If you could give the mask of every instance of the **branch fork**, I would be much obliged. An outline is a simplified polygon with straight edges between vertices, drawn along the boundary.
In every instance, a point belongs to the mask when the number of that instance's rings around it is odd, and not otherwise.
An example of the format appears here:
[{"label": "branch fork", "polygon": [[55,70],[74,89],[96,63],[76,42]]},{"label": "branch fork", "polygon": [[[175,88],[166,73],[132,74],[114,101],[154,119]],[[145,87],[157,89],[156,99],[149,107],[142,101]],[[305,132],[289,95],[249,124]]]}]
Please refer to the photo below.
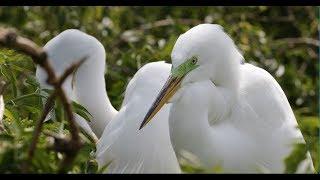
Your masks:
[{"label": "branch fork", "polygon": [[[54,104],[54,99],[59,98],[62,103],[67,115],[67,119],[70,127],[71,138],[64,138],[53,135],[47,132],[44,134],[53,136],[55,139],[55,141],[53,149],[59,152],[63,152],[65,155],[60,167],[59,173],[65,173],[70,167],[76,155],[82,146],[83,145],[80,138],[79,133],[79,128],[75,122],[70,101],[67,97],[65,92],[62,87],[63,83],[69,75],[70,75],[84,62],[86,58],[81,59],[77,63],[73,64],[68,68],[65,71],[61,76],[62,77],[57,77],[45,51],[45,50],[37,45],[32,41],[26,38],[20,36],[16,34],[13,30],[5,29],[0,29],[0,45],[17,50],[27,55],[31,56],[34,63],[40,65],[46,72],[48,76],[47,82],[54,87],[54,91],[49,97],[46,103],[41,116],[39,120],[37,121],[28,153],[28,159],[30,164],[33,157],[40,134],[42,130],[43,123],[50,110]],[[27,172],[28,167],[26,164],[24,167]]]}]

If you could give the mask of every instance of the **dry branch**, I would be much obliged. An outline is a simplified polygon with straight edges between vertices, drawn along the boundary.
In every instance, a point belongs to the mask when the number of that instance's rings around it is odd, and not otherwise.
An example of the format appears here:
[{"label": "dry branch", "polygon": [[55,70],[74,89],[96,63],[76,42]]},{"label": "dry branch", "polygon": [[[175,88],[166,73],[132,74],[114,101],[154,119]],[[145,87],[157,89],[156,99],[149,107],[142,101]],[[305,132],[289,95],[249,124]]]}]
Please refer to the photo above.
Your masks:
[{"label": "dry branch", "polygon": [[[6,29],[0,29],[0,45],[14,49],[22,52],[32,57],[34,63],[39,64],[46,72],[48,76],[47,82],[54,87],[54,91],[48,99],[41,116],[36,125],[31,144],[28,152],[29,162],[31,162],[41,130],[42,130],[43,122],[45,118],[48,114],[50,110],[54,103],[55,98],[58,97],[62,102],[65,111],[66,111],[68,122],[70,126],[71,139],[64,139],[63,143],[64,142],[68,144],[68,146],[61,146],[61,148],[68,148],[68,153],[65,153],[65,158],[64,158],[60,167],[59,173],[65,173],[68,169],[72,163],[75,157],[82,145],[79,135],[79,130],[77,124],[75,123],[71,104],[64,91],[62,85],[65,79],[71,74],[83,63],[85,58],[76,63],[72,65],[63,73],[61,77],[57,77],[47,57],[47,53],[42,48],[37,45],[32,41],[28,39],[18,36],[14,31]],[[27,166],[24,168],[28,169]]]},{"label": "dry branch", "polygon": [[296,38],[285,38],[277,39],[274,41],[281,42],[287,42],[289,44],[305,44],[312,45],[318,47],[320,46],[320,41],[316,39],[308,38],[302,38],[298,37]]},{"label": "dry branch", "polygon": [[40,135],[42,129],[43,123],[46,117],[50,111],[54,104],[54,102],[56,95],[56,91],[54,91],[54,93],[49,96],[42,112],[42,114],[39,120],[38,120],[34,131],[33,134],[32,140],[29,148],[28,155],[29,160],[31,161],[32,157],[33,157],[37,142]]}]

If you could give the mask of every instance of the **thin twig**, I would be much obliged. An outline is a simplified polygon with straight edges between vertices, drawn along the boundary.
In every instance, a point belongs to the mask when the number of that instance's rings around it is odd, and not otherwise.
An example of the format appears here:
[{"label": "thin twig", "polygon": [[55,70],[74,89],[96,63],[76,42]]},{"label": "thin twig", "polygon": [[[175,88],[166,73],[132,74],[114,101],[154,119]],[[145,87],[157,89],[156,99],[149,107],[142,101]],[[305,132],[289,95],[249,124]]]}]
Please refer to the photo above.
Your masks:
[{"label": "thin twig", "polygon": [[38,61],[37,64],[41,64],[39,62],[46,59],[46,53],[37,45],[33,42],[25,38],[18,36],[17,35],[13,30],[4,29],[0,29],[0,43],[7,47],[11,47],[17,50],[19,50],[28,55],[31,56],[34,61]]},{"label": "thin twig", "polygon": [[57,94],[55,90],[49,97],[47,100],[47,101],[42,112],[42,114],[39,120],[37,121],[35,129],[33,133],[33,134],[30,146],[28,152],[28,158],[31,162],[32,157],[33,157],[37,142],[38,142],[38,138],[42,129],[43,123],[45,119],[50,111],[54,104],[54,101]]},{"label": "thin twig", "polygon": [[50,148],[57,152],[68,154],[73,152],[73,150],[71,144],[69,142],[70,140],[66,137],[60,134],[52,133],[54,132],[46,131],[44,129],[43,134],[50,137],[54,139],[54,143],[50,145],[52,146],[48,148]]},{"label": "thin twig", "polygon": [[59,97],[61,100],[65,110],[67,113],[67,119],[69,122],[70,127],[71,131],[70,130],[71,135],[71,139],[68,144],[71,146],[63,146],[61,147],[65,147],[66,151],[65,152],[65,156],[61,164],[59,171],[59,173],[64,173],[68,170],[72,163],[76,155],[80,149],[82,145],[79,134],[79,129],[76,123],[73,122],[75,122],[74,117],[72,111],[72,107],[70,102],[62,88],[62,85],[65,79],[71,74],[78,68],[79,68],[81,64],[85,61],[86,57],[85,57],[79,61],[78,62],[73,64],[67,69],[65,71],[62,75],[58,82],[56,86],[56,90],[58,91]]},{"label": "thin twig", "polygon": [[318,47],[320,46],[320,41],[316,39],[310,38],[306,38],[298,37],[296,38],[285,38],[277,39],[274,41],[279,42],[287,42],[289,44],[305,44],[312,45]]},{"label": "thin twig", "polygon": [[66,137],[59,135],[61,134],[56,134],[48,131],[44,131],[43,133],[48,136],[52,137],[54,139],[54,143],[53,144],[50,148],[57,152],[63,153],[66,155],[61,163],[61,165],[59,171],[59,173],[65,173],[66,171],[72,163],[73,159],[74,159],[76,154],[74,152],[74,145],[73,147],[71,143],[70,145],[70,141],[65,138]]},{"label": "thin twig", "polygon": [[58,84],[60,87],[64,81],[65,81],[68,76],[69,76],[83,64],[87,58],[88,57],[85,57],[81,59],[78,62],[71,64],[71,66],[66,69],[59,79]]},{"label": "thin twig", "polygon": [[[31,160],[33,156],[38,139],[39,136],[43,125],[43,123],[46,117],[54,105],[54,101],[57,94],[65,93],[60,89],[60,88],[63,83],[68,76],[74,72],[74,70],[78,68],[84,61],[84,58],[77,63],[72,64],[69,68],[65,70],[65,71],[59,80],[56,85],[57,86],[59,90],[55,90],[48,98],[43,111],[41,117],[37,122],[36,126],[31,143],[28,154],[29,160]],[[57,92],[59,91],[60,93]]]}]

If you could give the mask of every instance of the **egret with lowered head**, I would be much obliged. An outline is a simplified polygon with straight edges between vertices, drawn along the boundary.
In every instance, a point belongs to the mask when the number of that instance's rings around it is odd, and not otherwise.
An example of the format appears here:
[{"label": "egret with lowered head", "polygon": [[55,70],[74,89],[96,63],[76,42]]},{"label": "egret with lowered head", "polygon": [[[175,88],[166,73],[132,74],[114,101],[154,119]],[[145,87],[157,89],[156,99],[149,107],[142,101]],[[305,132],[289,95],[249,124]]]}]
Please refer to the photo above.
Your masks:
[{"label": "egret with lowered head", "polygon": [[[168,121],[170,105],[165,106],[155,118],[160,120],[153,123],[147,128],[139,132],[140,119],[144,117],[145,114],[168,77],[170,73],[171,65],[164,62],[157,62],[149,63],[140,68],[129,83],[126,89],[124,99],[119,113],[111,104],[106,91],[105,77],[106,57],[105,50],[102,44],[95,38],[78,30],[70,29],[61,33],[48,42],[44,48],[48,54],[49,59],[54,69],[58,75],[61,75],[67,67],[85,57],[85,62],[77,69],[75,73],[64,82],[63,87],[68,97],[86,108],[92,116],[88,124],[81,116],[74,114],[77,122],[83,130],[97,141],[96,159],[100,168],[109,165],[105,172],[112,173],[180,173],[180,168],[171,144],[169,136]],[[36,76],[43,89],[52,89],[46,82],[47,75],[42,68],[38,65]],[[157,137],[158,141],[154,141]]]},{"label": "egret with lowered head", "polygon": [[[285,169],[284,159],[290,154],[295,142],[304,142],[303,136],[297,126],[297,122],[289,103],[282,89],[273,77],[266,71],[249,63],[244,63],[244,59],[231,38],[226,34],[220,25],[210,24],[201,24],[192,28],[180,36],[177,40],[172,51],[172,69],[169,78],[143,120],[140,129],[147,124],[166,103],[172,103],[169,119],[170,138],[178,159],[182,158],[186,152],[196,156],[202,167],[210,169],[218,166],[222,168],[224,172],[241,173],[253,173],[260,172],[283,173]],[[309,152],[306,160],[299,165],[298,172],[314,171]]]}]

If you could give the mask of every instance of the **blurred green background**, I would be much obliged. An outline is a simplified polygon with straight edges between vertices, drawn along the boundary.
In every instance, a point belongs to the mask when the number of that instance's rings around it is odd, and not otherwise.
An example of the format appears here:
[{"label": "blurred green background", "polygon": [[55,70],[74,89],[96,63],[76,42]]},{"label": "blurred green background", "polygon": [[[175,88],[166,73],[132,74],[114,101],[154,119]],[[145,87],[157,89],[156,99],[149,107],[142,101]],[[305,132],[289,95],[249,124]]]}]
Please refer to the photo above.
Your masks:
[{"label": "blurred green background", "polygon": [[[18,33],[31,39],[42,46],[49,40],[64,30],[71,28],[79,29],[96,37],[105,46],[107,58],[106,88],[112,103],[116,108],[120,108],[125,89],[130,79],[140,67],[149,62],[164,60],[170,62],[170,53],[175,42],[179,35],[195,25],[202,23],[214,23],[222,25],[227,33],[232,37],[242,52],[247,62],[254,64],[265,69],[272,74],[282,87],[295,113],[300,127],[307,142],[307,147],[297,145],[295,151],[286,160],[287,168],[286,172],[294,172],[300,161],[304,159],[306,150],[310,150],[316,167],[319,167],[319,129],[320,125],[318,117],[319,67],[318,61],[319,57],[319,11],[317,7],[243,7],[238,7],[0,7],[0,26],[15,28]],[[7,84],[4,96],[6,102],[5,125],[7,132],[1,135],[2,142],[0,142],[0,172],[20,172],[22,167],[18,164],[25,159],[25,151],[29,142],[35,121],[39,118],[42,106],[40,98],[31,94],[38,91],[38,86],[35,80],[35,67],[30,58],[8,49],[0,48],[0,76]],[[61,155],[46,150],[47,143],[46,138],[42,137],[33,165],[33,172],[55,172]],[[89,141],[80,154],[71,172],[96,172],[94,165],[88,156],[93,147]],[[46,124],[46,128],[55,131],[69,131],[65,122],[61,121]],[[198,172],[187,167],[185,172]],[[48,164],[48,159],[52,160]]]}]

